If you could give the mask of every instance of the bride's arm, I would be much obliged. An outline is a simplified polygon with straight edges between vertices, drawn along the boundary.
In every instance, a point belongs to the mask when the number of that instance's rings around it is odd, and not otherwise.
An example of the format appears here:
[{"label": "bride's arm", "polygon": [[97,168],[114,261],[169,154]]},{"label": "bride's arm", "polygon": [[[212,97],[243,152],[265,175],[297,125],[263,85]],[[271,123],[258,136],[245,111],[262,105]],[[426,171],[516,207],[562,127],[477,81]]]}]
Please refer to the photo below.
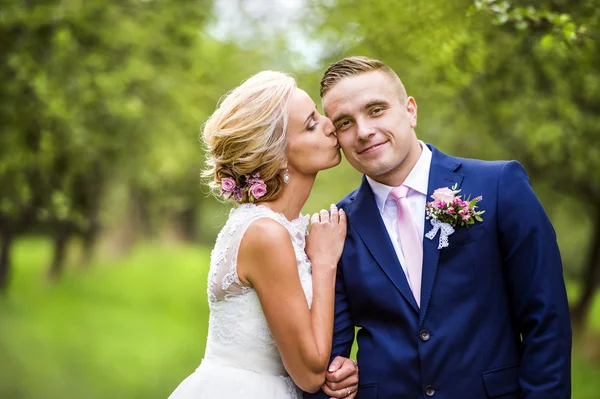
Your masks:
[{"label": "bride's arm", "polygon": [[289,234],[282,225],[272,219],[259,219],[251,224],[242,240],[238,256],[238,274],[243,283],[247,283],[256,289],[269,326],[283,360],[284,366],[294,381],[304,392],[317,392],[324,382],[331,350],[333,326],[336,265],[340,257],[346,230],[346,216],[341,210],[339,220],[336,211],[331,213],[334,220],[330,222],[328,211],[321,212],[320,221],[313,216],[309,243],[307,249],[312,262],[313,300],[310,310],[300,282],[296,258]]}]

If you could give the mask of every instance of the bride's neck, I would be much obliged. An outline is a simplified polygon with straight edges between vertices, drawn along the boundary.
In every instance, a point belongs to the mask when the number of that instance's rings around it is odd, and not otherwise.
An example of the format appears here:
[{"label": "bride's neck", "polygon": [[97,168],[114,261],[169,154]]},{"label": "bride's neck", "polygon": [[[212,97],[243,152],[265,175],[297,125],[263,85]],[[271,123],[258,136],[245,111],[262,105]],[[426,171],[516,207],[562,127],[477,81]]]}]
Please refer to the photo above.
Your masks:
[{"label": "bride's neck", "polygon": [[289,183],[284,186],[282,194],[275,200],[262,203],[274,211],[282,214],[289,220],[297,219],[310,194],[312,188],[316,177],[316,176],[294,176]]}]

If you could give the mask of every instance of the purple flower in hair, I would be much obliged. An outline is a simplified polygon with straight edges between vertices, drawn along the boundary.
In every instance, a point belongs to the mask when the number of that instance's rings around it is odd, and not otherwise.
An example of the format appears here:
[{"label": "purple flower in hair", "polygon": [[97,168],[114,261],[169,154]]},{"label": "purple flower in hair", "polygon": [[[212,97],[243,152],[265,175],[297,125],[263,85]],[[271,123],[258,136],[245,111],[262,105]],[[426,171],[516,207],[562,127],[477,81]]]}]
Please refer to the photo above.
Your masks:
[{"label": "purple flower in hair", "polygon": [[233,196],[235,201],[240,203],[243,197],[244,188],[239,188],[235,190],[234,189]]}]

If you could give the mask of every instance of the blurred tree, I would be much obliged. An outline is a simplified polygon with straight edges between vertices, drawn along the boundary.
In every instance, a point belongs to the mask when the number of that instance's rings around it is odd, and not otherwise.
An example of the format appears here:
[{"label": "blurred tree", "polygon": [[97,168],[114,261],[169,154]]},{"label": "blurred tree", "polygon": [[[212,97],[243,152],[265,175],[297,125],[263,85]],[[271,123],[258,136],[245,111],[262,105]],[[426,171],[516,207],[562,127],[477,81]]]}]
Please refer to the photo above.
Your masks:
[{"label": "blurred tree", "polygon": [[52,235],[55,242],[55,256],[48,274],[52,277],[60,276],[66,241],[75,233],[83,234],[90,249],[98,227],[99,204],[107,186],[114,178],[136,182],[144,178],[138,171],[146,169],[148,156],[167,135],[171,142],[195,140],[199,121],[197,100],[203,96],[202,90],[191,90],[199,77],[205,75],[200,45],[205,37],[201,32],[211,10],[211,0],[198,0],[181,3],[162,1],[47,1],[41,2],[17,1],[0,7],[0,91],[0,118],[3,122],[0,135],[0,226],[3,242],[0,266],[0,289],[7,287],[10,239],[25,229],[35,229]]},{"label": "blurred tree", "polygon": [[[240,48],[235,42],[221,41],[204,35],[194,51],[199,63],[188,73],[188,82],[180,82],[180,86],[172,92],[178,103],[178,111],[181,115],[162,115],[161,124],[175,123],[180,125],[185,121],[187,127],[165,125],[154,139],[151,147],[143,155],[143,163],[147,169],[137,171],[129,183],[132,193],[133,205],[147,209],[140,209],[146,220],[146,234],[155,235],[160,231],[172,238],[192,241],[213,239],[214,237],[200,237],[197,227],[198,214],[207,201],[209,192],[207,188],[202,187],[200,172],[204,166],[203,149],[199,142],[202,124],[215,109],[220,98],[252,74],[265,67],[266,63],[261,52],[254,48]],[[181,131],[179,136],[167,132],[174,132]]]}]

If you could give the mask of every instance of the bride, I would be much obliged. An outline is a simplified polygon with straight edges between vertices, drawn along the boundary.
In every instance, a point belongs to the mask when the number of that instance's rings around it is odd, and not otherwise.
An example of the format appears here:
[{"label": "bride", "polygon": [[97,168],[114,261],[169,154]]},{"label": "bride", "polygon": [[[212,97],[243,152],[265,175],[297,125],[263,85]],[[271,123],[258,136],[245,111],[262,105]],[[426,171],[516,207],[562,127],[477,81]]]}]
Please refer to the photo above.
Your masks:
[{"label": "bride", "polygon": [[[208,155],[206,174],[219,195],[237,203],[218,237],[212,253],[208,284],[210,315],[205,356],[200,366],[171,393],[170,399],[297,399],[302,397],[301,391],[316,392],[324,385],[332,344],[336,267],[342,251],[346,232],[346,214],[334,206],[310,217],[310,235],[307,235],[308,218],[299,216],[319,171],[336,166],[341,159],[334,127],[328,118],[319,114],[314,103],[306,93],[298,88],[293,78],[281,72],[265,71],[253,76],[227,95],[205,125],[203,135]],[[341,396],[354,396],[356,385],[343,389]]]}]

